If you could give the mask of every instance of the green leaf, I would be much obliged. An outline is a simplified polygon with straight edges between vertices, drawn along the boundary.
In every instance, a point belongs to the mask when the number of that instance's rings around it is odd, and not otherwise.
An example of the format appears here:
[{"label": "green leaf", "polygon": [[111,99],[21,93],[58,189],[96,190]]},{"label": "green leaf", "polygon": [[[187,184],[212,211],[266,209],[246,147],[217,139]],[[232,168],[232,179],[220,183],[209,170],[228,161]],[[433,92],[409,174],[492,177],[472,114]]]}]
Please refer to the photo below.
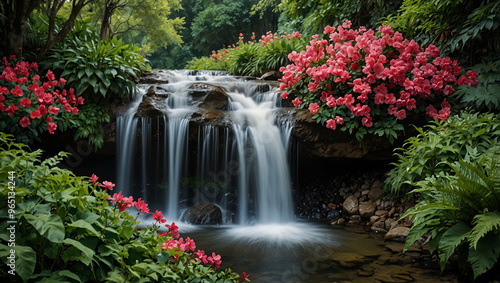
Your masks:
[{"label": "green leaf", "polygon": [[94,250],[91,249],[87,247],[80,242],[72,239],[67,238],[62,241],[66,244],[70,245],[81,251],[83,256],[82,260],[82,264],[83,263],[88,266],[92,261],[92,259],[95,253]]},{"label": "green leaf", "polygon": [[490,212],[476,215],[473,220],[474,227],[472,228],[472,232],[469,241],[473,249],[477,248],[477,244],[487,233],[492,232],[496,232],[496,233],[500,232],[500,212],[497,211]]},{"label": "green leaf", "polygon": [[166,252],[161,252],[157,254],[156,255],[156,259],[157,259],[159,263],[166,262],[168,261],[170,257],[170,253]]},{"label": "green leaf", "polygon": [[65,236],[65,229],[63,223],[61,219],[58,215],[52,214],[49,215],[47,214],[35,216],[30,214],[23,215],[29,223],[44,237],[50,241],[56,243],[62,243]]},{"label": "green leaf", "polygon": [[439,250],[441,270],[444,270],[446,263],[451,255],[453,254],[455,250],[470,234],[470,230],[471,230],[469,226],[463,222],[459,222],[453,226],[445,232],[443,234],[439,242]]},{"label": "green leaf", "polygon": [[99,236],[100,234],[91,224],[84,220],[81,219],[79,220],[66,225],[70,227],[75,227],[84,229],[91,233],[95,236]]},{"label": "green leaf", "polygon": [[475,249],[470,245],[469,250],[468,261],[472,264],[472,268],[474,273],[474,278],[482,274],[493,267],[498,260],[500,253],[500,234],[490,233],[485,237],[480,240]]}]

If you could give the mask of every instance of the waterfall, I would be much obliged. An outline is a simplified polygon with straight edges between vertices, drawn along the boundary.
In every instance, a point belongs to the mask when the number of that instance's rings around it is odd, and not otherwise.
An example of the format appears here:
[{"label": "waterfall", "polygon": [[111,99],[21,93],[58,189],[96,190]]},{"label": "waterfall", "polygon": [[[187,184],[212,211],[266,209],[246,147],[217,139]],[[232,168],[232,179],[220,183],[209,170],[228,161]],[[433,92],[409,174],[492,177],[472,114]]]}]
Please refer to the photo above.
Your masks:
[{"label": "waterfall", "polygon": [[[280,110],[276,86],[258,81],[251,81],[228,75],[223,72],[161,71],[157,73],[164,95],[156,98],[154,106],[160,114],[155,117],[137,117],[140,103],[152,95],[144,96],[149,85],[140,85],[141,90],[124,114],[117,118],[118,185],[126,194],[140,197],[149,203],[152,211],[156,209],[163,211],[169,221],[178,220],[183,210],[193,205],[208,202],[216,204],[223,212],[223,223],[256,224],[285,224],[294,221],[290,167],[290,138],[292,126],[290,120],[276,115]],[[192,95],[192,85],[201,83],[220,88],[226,93],[229,101],[226,106],[216,111],[217,115],[224,115],[223,121],[228,124],[196,124],[194,128],[192,115],[204,110],[199,98]]]}]

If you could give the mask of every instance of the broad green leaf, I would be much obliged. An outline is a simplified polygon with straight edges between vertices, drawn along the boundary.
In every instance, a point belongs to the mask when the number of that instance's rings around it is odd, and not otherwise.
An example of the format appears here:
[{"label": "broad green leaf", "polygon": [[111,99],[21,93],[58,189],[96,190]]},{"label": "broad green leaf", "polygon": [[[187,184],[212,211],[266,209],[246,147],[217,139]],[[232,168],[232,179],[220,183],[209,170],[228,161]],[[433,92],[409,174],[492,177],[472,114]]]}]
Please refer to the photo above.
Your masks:
[{"label": "broad green leaf", "polygon": [[65,236],[65,229],[63,223],[61,219],[58,215],[52,214],[48,215],[50,214],[36,215],[38,216],[28,214],[24,215],[26,219],[39,233],[50,241],[56,243],[61,243]]},{"label": "broad green leaf", "polygon": [[439,250],[441,270],[444,270],[446,263],[451,255],[453,254],[455,250],[470,234],[470,227],[463,222],[459,222],[453,226],[444,233],[440,239],[439,244]]},{"label": "broad green leaf", "polygon": [[62,241],[66,244],[70,245],[81,251],[83,256],[82,261],[85,265],[89,265],[92,261],[92,259],[95,253],[94,250],[91,249],[87,247],[80,242],[72,239],[67,238]]},{"label": "broad green leaf", "polygon": [[100,234],[91,224],[84,220],[81,219],[79,220],[66,225],[70,227],[75,227],[85,229],[89,232],[93,234],[95,236],[99,236]]}]

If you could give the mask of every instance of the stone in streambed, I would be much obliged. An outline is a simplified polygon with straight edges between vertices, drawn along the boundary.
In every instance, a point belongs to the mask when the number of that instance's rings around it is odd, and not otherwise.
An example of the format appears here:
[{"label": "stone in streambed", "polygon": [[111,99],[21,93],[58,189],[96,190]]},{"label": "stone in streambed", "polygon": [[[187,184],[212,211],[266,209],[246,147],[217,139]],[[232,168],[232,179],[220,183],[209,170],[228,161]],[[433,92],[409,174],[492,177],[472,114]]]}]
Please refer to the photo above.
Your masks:
[{"label": "stone in streambed", "polygon": [[222,223],[222,212],[220,208],[214,204],[210,203],[204,203],[202,204],[193,206],[187,209],[183,214],[180,220],[186,222],[193,224],[204,225],[214,225]]},{"label": "stone in streambed", "polygon": [[352,195],[351,195],[344,201],[343,205],[344,211],[348,214],[354,214],[358,212],[358,198]]},{"label": "stone in streambed", "polygon": [[368,201],[363,203],[359,205],[358,209],[361,217],[368,218],[374,215],[375,211],[377,207],[375,203],[370,200]]}]

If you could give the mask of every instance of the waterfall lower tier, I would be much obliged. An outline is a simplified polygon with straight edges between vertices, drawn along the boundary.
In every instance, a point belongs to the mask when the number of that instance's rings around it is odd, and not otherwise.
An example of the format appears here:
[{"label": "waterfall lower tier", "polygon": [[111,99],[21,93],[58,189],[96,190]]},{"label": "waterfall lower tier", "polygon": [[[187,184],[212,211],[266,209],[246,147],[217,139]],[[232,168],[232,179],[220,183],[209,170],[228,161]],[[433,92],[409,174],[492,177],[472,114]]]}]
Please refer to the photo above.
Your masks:
[{"label": "waterfall lower tier", "polygon": [[[290,143],[291,124],[287,119],[277,118],[276,95],[275,87],[253,81],[247,81],[230,76],[218,76],[206,75],[194,77],[181,73],[169,72],[161,86],[166,92],[161,96],[150,95],[152,86],[143,86],[144,90],[149,87],[150,91],[135,100],[125,115],[118,117],[118,185],[126,194],[141,198],[149,203],[151,211],[161,210],[169,221],[182,221],[185,211],[201,204],[211,203],[210,223],[271,224],[282,224],[294,221],[290,167],[291,154],[294,150]],[[210,114],[224,122],[217,125],[195,121],[194,117]],[[204,92],[200,80],[217,90]],[[141,106],[146,100],[155,107],[144,110]],[[214,108],[206,114],[209,105]],[[153,115],[137,115],[144,112]],[[160,85],[153,88],[160,89]]]}]

